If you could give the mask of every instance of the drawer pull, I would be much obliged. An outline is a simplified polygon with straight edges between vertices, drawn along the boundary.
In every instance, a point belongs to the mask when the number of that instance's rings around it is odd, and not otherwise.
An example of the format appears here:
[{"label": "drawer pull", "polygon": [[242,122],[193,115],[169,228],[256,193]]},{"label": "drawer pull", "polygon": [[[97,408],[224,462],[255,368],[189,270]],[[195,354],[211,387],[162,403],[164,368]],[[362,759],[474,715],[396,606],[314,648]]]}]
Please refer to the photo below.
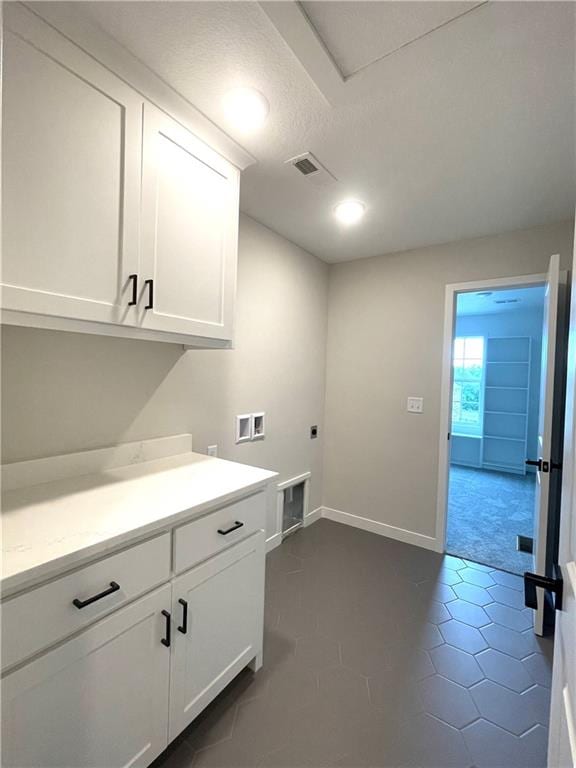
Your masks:
[{"label": "drawer pull", "polygon": [[82,609],[95,602],[120,590],[120,585],[111,580],[109,588],[96,595],[85,600],[81,600],[78,598],[73,599],[73,605],[79,609]]},{"label": "drawer pull", "polygon": [[229,528],[224,530],[222,529],[218,529],[218,533],[225,536],[234,531],[244,526],[244,522],[237,521]]},{"label": "drawer pull", "polygon": [[162,610],[162,616],[164,616],[166,620],[165,633],[165,637],[161,639],[161,643],[167,647],[170,647],[171,643],[171,616],[169,612],[165,610]]},{"label": "drawer pull", "polygon": [[187,601],[183,599],[179,599],[178,602],[182,606],[183,610],[182,617],[182,624],[176,628],[183,634],[187,634],[188,618],[188,605]]}]

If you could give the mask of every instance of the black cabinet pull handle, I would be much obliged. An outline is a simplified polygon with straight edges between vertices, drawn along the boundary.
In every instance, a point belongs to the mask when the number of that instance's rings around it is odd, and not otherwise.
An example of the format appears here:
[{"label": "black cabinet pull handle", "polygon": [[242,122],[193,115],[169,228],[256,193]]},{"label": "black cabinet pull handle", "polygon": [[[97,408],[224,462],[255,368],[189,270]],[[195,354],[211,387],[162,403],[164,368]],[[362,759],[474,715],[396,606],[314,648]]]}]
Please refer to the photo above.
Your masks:
[{"label": "black cabinet pull handle", "polygon": [[153,309],[154,303],[154,283],[153,279],[148,279],[144,281],[144,285],[148,287],[148,302],[144,308],[146,310]]},{"label": "black cabinet pull handle", "polygon": [[165,637],[161,639],[161,643],[167,647],[170,647],[171,643],[171,616],[169,612],[165,610],[162,610],[162,614],[166,620],[165,633]]},{"label": "black cabinet pull handle", "polygon": [[73,599],[73,604],[77,609],[82,609],[95,602],[120,590],[120,585],[111,580],[109,588],[105,590],[98,594],[84,600],[77,598]]},{"label": "black cabinet pull handle", "polygon": [[138,295],[137,297],[138,276],[137,273],[129,275],[129,280],[132,281],[132,295],[131,299],[128,303],[128,306],[133,306],[137,304]]},{"label": "black cabinet pull handle", "polygon": [[182,624],[176,628],[183,634],[187,634],[188,618],[188,605],[187,601],[183,599],[179,599],[178,602],[182,606],[183,610],[182,617]]},{"label": "black cabinet pull handle", "polygon": [[232,532],[244,526],[244,522],[237,521],[229,528],[224,530],[222,529],[218,529],[218,533],[222,535],[227,535]]}]

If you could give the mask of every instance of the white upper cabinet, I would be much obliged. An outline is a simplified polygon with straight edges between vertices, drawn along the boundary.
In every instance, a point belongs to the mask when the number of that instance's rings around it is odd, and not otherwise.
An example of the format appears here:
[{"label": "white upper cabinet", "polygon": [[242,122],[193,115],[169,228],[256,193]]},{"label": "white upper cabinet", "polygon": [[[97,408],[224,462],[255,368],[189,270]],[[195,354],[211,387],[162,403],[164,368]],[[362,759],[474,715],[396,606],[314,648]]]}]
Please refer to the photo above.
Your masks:
[{"label": "white upper cabinet", "polygon": [[66,37],[21,5],[5,7],[5,38],[3,60],[3,322],[66,330],[178,342],[195,346],[230,346],[232,339],[237,259],[240,169],[191,132],[178,109],[177,120],[170,116],[170,92],[164,105],[150,75],[152,99],[142,89],[147,77],[136,76],[138,90],[130,85],[125,71],[116,76],[115,63],[122,69],[122,56],[111,62],[94,55],[90,45],[96,34],[75,44],[69,30]]},{"label": "white upper cabinet", "polygon": [[11,12],[4,40],[3,108],[3,308],[10,310],[91,321],[120,323],[133,321],[128,304],[132,293],[129,275],[138,272],[138,216],[140,177],[141,98],[125,84],[69,42],[35,19]]},{"label": "white upper cabinet", "polygon": [[239,193],[239,171],[169,116],[150,104],[145,104],[144,111],[142,214],[142,275],[144,279],[144,307],[141,316],[142,327],[212,338],[231,339],[236,275]]}]

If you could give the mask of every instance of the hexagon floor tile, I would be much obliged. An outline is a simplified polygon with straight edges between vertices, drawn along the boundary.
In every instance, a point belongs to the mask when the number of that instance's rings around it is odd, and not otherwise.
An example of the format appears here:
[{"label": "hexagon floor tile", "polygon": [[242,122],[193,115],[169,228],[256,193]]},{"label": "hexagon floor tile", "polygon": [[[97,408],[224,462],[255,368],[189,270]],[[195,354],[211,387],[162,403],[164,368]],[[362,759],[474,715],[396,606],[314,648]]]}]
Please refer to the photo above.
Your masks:
[{"label": "hexagon floor tile", "polygon": [[153,768],[353,768],[472,768],[545,768],[551,661],[551,639],[537,640],[531,635],[529,614],[523,610],[519,578],[452,556],[445,556],[322,519],[294,535],[267,556],[264,666],[256,675],[246,668],[153,764]]}]

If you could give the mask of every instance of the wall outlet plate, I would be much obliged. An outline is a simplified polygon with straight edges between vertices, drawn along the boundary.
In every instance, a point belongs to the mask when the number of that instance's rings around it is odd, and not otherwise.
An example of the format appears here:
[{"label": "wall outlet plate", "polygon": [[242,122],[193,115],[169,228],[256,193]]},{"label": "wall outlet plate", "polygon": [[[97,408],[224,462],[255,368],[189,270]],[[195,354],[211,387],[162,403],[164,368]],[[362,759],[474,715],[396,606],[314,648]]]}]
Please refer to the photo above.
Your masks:
[{"label": "wall outlet plate", "polygon": [[423,398],[419,397],[409,396],[407,399],[407,411],[411,413],[416,413],[420,414],[423,413]]},{"label": "wall outlet plate", "polygon": [[216,445],[209,445],[207,448],[207,454],[208,456],[217,457],[218,455],[218,446]]},{"label": "wall outlet plate", "polygon": [[247,442],[252,440],[252,414],[236,415],[236,443],[240,443]]}]

